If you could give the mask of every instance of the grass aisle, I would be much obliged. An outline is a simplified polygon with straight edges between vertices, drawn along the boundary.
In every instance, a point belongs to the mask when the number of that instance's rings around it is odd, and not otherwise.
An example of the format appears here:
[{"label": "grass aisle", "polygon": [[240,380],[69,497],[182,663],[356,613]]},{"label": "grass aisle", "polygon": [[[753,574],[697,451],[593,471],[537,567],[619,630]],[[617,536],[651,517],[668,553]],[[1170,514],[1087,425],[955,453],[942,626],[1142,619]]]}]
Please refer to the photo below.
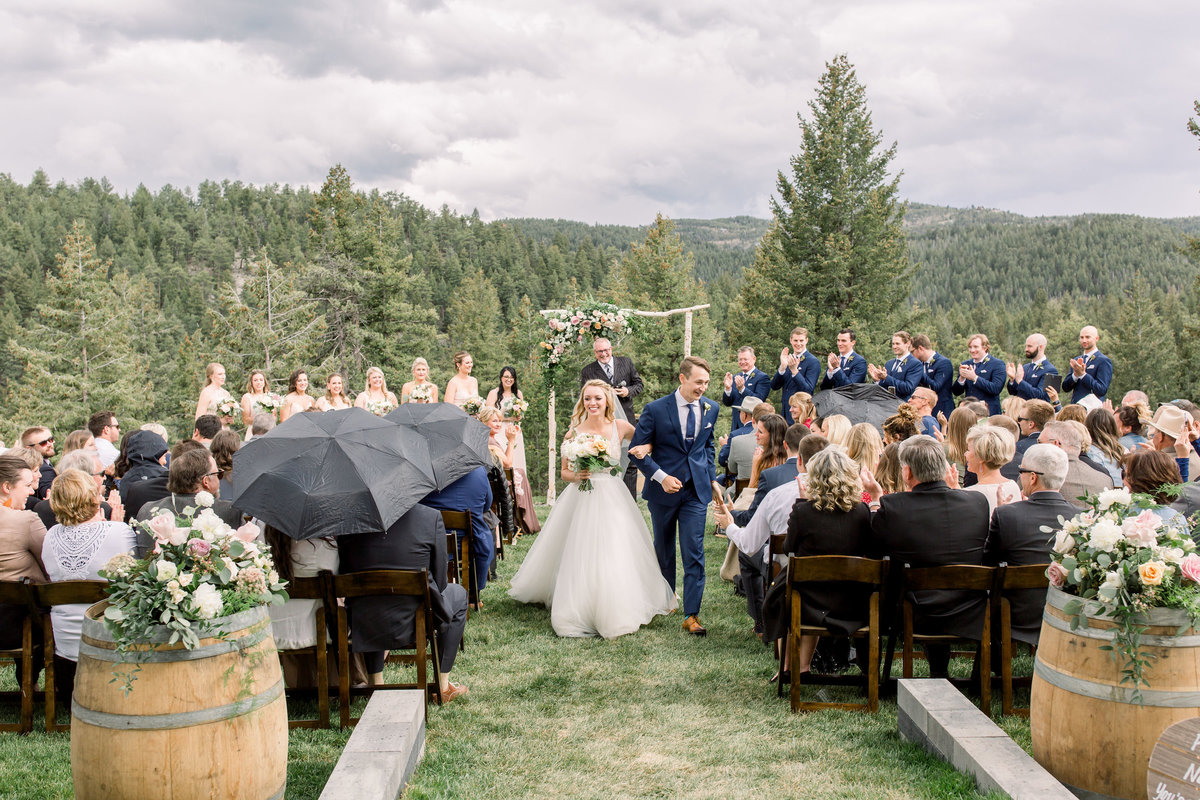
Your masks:
[{"label": "grass aisle", "polygon": [[793,715],[768,681],[777,664],[751,633],[743,602],[718,575],[727,542],[709,536],[706,547],[708,578],[701,618],[710,633],[703,640],[682,633],[680,614],[655,619],[638,633],[614,640],[558,638],[552,631],[547,610],[514,602],[506,588],[533,540],[525,537],[509,549],[497,581],[484,592],[485,609],[469,621],[467,649],[454,669],[454,678],[471,686],[470,698],[430,712],[426,753],[405,798],[654,797],[725,798],[760,795],[803,798],[978,798],[972,781],[898,737],[895,702],[885,703],[877,715],[842,712]]}]

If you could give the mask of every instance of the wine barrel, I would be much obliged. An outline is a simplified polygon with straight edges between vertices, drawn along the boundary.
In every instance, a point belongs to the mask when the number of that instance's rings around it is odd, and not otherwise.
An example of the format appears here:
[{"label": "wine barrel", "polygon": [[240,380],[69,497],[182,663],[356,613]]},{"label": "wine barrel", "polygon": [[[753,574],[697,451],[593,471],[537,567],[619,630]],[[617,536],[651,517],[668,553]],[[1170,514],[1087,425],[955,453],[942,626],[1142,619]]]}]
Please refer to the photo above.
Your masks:
[{"label": "wine barrel", "polygon": [[1125,660],[1099,648],[1112,642],[1115,624],[1107,618],[1087,615],[1088,627],[1070,631],[1070,616],[1062,610],[1074,597],[1050,587],[1034,667],[1031,702],[1031,730],[1034,758],[1079,796],[1105,798],[1145,799],[1148,761],[1157,740],[1169,725],[1200,715],[1200,632],[1190,628],[1177,636],[1180,627],[1189,623],[1186,613],[1171,609],[1154,609],[1143,621],[1149,626],[1140,639],[1143,651],[1158,657],[1144,673],[1151,686],[1142,686],[1142,704],[1135,703],[1131,685],[1120,683]]},{"label": "wine barrel", "polygon": [[101,617],[107,602],[89,608],[83,622],[78,665],[72,705],[71,758],[75,795],[79,800],[168,797],[178,800],[225,798],[232,800],[265,800],[285,797],[288,733],[282,677],[266,607],[259,607],[215,620],[214,633],[224,633],[225,639],[207,636],[192,650],[167,643],[166,628],[145,645],[154,651],[142,665],[127,695],[122,680],[114,681],[115,644]]}]

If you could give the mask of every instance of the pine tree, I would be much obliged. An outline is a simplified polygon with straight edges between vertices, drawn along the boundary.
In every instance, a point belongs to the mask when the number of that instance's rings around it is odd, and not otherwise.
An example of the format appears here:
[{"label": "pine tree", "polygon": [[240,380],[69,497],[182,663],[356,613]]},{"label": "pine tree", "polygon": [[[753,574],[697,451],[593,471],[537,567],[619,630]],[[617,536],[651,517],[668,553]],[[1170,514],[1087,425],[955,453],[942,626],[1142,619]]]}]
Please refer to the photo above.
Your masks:
[{"label": "pine tree", "polygon": [[459,286],[447,309],[447,332],[452,348],[471,351],[479,375],[488,376],[481,380],[481,384],[494,373],[498,374],[505,358],[504,340],[500,332],[502,313],[497,292],[493,284],[480,269],[468,274]]},{"label": "pine tree", "polygon": [[883,148],[881,134],[873,128],[864,88],[844,54],[827,63],[814,100],[809,103],[810,119],[798,114],[802,139],[801,152],[790,159],[790,176],[780,171],[777,182],[778,198],[772,199],[774,225],[761,244],[753,265],[744,276],[741,293],[729,316],[733,342],[756,343],[777,351],[795,325],[808,327],[811,345],[817,353],[831,347],[837,330],[851,326],[869,338],[889,335],[894,312],[908,297],[911,269],[901,224],[906,207],[897,198],[899,174],[888,176],[897,145]]},{"label": "pine tree", "polygon": [[[1175,386],[1171,385],[1175,377],[1173,370],[1147,369],[1136,368],[1148,357],[1153,357],[1157,363],[1176,363],[1176,351],[1174,335],[1160,313],[1160,306],[1148,281],[1138,271],[1127,289],[1118,314],[1107,353],[1117,367],[1114,371],[1114,379],[1108,393],[1115,403],[1130,389],[1140,389],[1148,393],[1154,408],[1159,403],[1173,398]],[[1059,369],[1065,373],[1071,367],[1067,364]]]},{"label": "pine tree", "polygon": [[57,274],[46,278],[46,295],[36,317],[19,335],[9,340],[9,350],[23,364],[23,376],[9,387],[8,400],[10,415],[24,425],[45,421],[58,427],[81,427],[91,413],[108,407],[134,419],[143,419],[155,402],[148,362],[141,348],[147,332],[140,329],[138,294],[146,301],[150,292],[144,283],[131,281],[123,271],[109,278],[111,264],[96,258],[95,246],[82,221],[75,221],[57,258]]}]

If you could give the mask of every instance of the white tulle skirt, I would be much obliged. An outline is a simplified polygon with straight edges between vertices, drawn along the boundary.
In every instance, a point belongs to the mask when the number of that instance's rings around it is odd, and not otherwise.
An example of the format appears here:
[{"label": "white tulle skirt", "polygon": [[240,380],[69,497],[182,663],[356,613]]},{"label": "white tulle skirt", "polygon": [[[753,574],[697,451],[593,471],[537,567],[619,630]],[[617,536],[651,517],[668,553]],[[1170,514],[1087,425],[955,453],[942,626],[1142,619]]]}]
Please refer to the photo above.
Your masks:
[{"label": "white tulle skirt", "polygon": [[565,489],[513,580],[509,594],[520,602],[544,604],[551,611],[551,624],[558,635],[566,637],[598,636],[612,638],[636,631],[656,615],[668,613],[676,607],[676,597],[660,572],[649,530],[621,478],[604,474],[593,477],[594,489],[583,492],[574,483]]}]

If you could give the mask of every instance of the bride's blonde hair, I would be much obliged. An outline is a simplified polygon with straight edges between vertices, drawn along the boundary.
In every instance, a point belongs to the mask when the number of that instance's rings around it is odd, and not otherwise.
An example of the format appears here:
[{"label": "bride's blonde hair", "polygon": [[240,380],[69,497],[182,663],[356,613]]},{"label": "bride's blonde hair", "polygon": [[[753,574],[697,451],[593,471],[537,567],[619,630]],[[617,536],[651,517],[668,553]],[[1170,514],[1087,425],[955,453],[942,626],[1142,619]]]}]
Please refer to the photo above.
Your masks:
[{"label": "bride's blonde hair", "polygon": [[584,406],[583,399],[584,392],[590,387],[600,388],[605,397],[606,403],[604,415],[606,422],[612,423],[615,419],[614,405],[615,401],[615,395],[611,386],[606,381],[598,379],[591,379],[585,383],[581,389],[579,397],[573,409],[571,420],[571,428],[577,428],[587,416],[587,412]]}]

